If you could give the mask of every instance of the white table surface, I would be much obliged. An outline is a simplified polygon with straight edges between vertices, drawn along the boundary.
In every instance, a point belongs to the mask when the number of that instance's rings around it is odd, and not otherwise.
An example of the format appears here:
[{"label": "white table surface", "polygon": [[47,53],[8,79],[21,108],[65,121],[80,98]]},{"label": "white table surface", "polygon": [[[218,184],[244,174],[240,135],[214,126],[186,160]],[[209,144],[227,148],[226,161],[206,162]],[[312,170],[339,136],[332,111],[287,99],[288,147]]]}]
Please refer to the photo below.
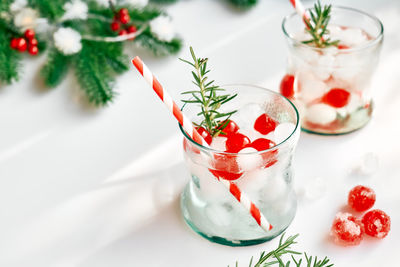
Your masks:
[{"label": "white table surface", "polygon": [[[245,266],[251,256],[276,247],[277,240],[251,247],[234,248],[211,243],[192,232],[182,220],[178,204],[179,194],[188,178],[182,159],[181,138],[176,123],[133,68],[117,79],[119,96],[109,107],[97,110],[85,108],[77,93],[76,84],[72,74],[59,88],[44,92],[37,79],[39,67],[46,59],[42,57],[24,60],[24,75],[20,82],[0,89],[0,266],[58,267],[147,266],[226,266],[238,260]],[[373,119],[364,129],[349,135],[337,137],[323,137],[302,133],[296,153],[295,164],[295,180],[297,191],[316,177],[325,180],[328,188],[324,196],[312,202],[299,196],[298,212],[287,234],[300,233],[298,250],[321,256],[329,256],[336,266],[400,266],[398,258],[400,235],[400,129],[399,124],[400,90],[400,2],[396,0],[337,0],[336,4],[356,7],[375,14],[383,21],[386,32],[380,63],[374,81],[374,96],[376,107]],[[213,76],[221,83],[249,83],[266,86],[275,90],[285,69],[286,49],[280,26],[283,16],[292,11],[288,1],[277,0],[261,1],[257,7],[245,13],[235,11],[222,1],[212,0],[183,0],[167,8],[174,20],[177,30],[185,40],[185,47],[179,56],[189,57],[187,45],[193,45],[199,55],[209,57]],[[372,186],[378,195],[375,207],[385,210],[392,218],[392,229],[389,235],[382,241],[367,240],[357,247],[343,248],[332,244],[327,236],[335,213],[344,207],[349,189],[359,183]],[[188,68],[174,56],[162,59],[141,52],[141,56],[175,97],[191,86]],[[355,176],[349,174],[367,152],[373,152],[379,159],[379,167],[372,176]],[[139,52],[132,46],[127,51],[132,57]]]}]

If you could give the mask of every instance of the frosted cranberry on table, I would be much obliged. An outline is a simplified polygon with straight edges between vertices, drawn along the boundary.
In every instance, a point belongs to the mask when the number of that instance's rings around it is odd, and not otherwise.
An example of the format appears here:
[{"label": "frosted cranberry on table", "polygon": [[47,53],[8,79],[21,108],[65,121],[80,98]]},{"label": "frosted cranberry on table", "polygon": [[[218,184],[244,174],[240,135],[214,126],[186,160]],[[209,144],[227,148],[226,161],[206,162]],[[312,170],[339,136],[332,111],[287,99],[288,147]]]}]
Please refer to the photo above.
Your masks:
[{"label": "frosted cranberry on table", "polygon": [[368,212],[363,216],[362,220],[363,226],[364,224],[365,233],[370,236],[378,238],[383,238],[387,236],[390,230],[391,226],[391,219],[384,211],[377,209]]},{"label": "frosted cranberry on table", "polygon": [[337,213],[332,225],[331,230],[331,235],[333,236],[335,243],[344,246],[352,246],[360,244],[363,239],[363,227],[361,222],[356,217],[349,213],[338,212],[340,213]]},{"label": "frosted cranberry on table", "polygon": [[356,211],[360,212],[365,211],[369,209],[374,205],[376,198],[375,192],[371,189],[371,188],[360,185],[357,186],[350,190],[348,197],[348,203],[351,208]]}]

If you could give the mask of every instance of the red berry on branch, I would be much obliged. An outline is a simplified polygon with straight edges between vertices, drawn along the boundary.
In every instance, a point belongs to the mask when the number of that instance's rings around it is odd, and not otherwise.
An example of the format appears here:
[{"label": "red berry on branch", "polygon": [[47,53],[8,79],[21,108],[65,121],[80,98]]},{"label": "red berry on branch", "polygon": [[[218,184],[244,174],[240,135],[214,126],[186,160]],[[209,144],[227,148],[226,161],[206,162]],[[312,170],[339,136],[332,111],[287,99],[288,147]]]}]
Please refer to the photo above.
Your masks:
[{"label": "red berry on branch", "polygon": [[347,91],[343,89],[339,88],[333,88],[327,93],[323,96],[323,101],[327,104],[332,106],[336,108],[340,108],[346,106],[348,103],[350,99],[350,93]]},{"label": "red berry on branch", "polygon": [[35,37],[35,31],[32,29],[27,29],[24,34],[25,37],[29,40]]},{"label": "red berry on branch", "polygon": [[32,55],[37,55],[39,50],[38,51],[38,47],[36,46],[30,46],[28,49],[28,53]]},{"label": "red berry on branch", "polygon": [[346,45],[339,44],[338,47],[338,49],[349,49],[350,47]]},{"label": "red berry on branch", "polygon": [[126,35],[127,33],[127,31],[126,30],[122,30],[117,34],[121,36],[123,35]]},{"label": "red berry on branch", "polygon": [[360,185],[359,185],[355,187],[349,192],[348,199],[348,203],[350,207],[359,212],[365,211],[369,209],[374,205],[376,198],[375,192],[370,188]]},{"label": "red berry on branch", "polygon": [[18,38],[17,41],[17,50],[21,52],[22,52],[26,51],[27,47],[27,43],[25,39],[23,38]]},{"label": "red berry on branch", "polygon": [[274,131],[276,127],[277,123],[271,118],[268,115],[264,113],[257,118],[254,125],[254,129],[261,133],[261,134],[266,135],[272,131]]},{"label": "red berry on branch", "polygon": [[293,75],[286,74],[282,79],[282,80],[280,84],[280,93],[284,96],[288,98],[293,97],[295,92],[294,91],[294,81],[295,79]]},{"label": "red berry on branch", "polygon": [[10,47],[13,49],[17,49],[18,47],[18,39],[16,38],[12,38],[10,43]]},{"label": "red berry on branch", "polygon": [[250,144],[250,139],[246,136],[240,133],[236,133],[228,135],[226,143],[227,152],[236,153]]},{"label": "red berry on branch", "polygon": [[130,21],[130,17],[129,14],[124,14],[119,16],[119,20],[122,24],[126,24]]},{"label": "red berry on branch", "polygon": [[38,45],[38,42],[36,38],[31,38],[33,39],[29,39],[28,42],[28,46],[33,47]]},{"label": "red berry on branch", "polygon": [[384,212],[382,210],[376,209],[368,212],[363,216],[362,220],[363,226],[364,224],[365,233],[373,237],[382,238],[386,237],[391,227],[391,220],[389,216]]},{"label": "red berry on branch", "polygon": [[111,30],[113,31],[117,31],[120,29],[120,25],[119,22],[113,21],[115,22],[112,22],[110,26],[111,26]]},{"label": "red berry on branch", "polygon": [[132,26],[128,26],[127,29],[128,33],[133,33],[137,31],[137,28],[135,26],[131,25]]},{"label": "red berry on branch", "polygon": [[118,13],[119,15],[120,16],[125,15],[129,15],[129,13],[128,9],[124,8],[121,8]]}]

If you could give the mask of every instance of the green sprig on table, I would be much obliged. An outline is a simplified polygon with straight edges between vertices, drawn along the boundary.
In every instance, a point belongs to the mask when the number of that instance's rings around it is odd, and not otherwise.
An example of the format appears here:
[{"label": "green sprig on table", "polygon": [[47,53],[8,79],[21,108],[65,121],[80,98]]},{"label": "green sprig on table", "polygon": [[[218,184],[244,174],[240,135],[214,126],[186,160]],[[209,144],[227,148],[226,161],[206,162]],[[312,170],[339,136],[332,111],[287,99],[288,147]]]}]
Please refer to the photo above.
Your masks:
[{"label": "green sprig on table", "polygon": [[[257,262],[253,263],[253,256],[251,259],[248,266],[251,267],[262,267],[271,266],[288,267],[293,266],[300,267],[304,266],[311,267],[331,267],[335,264],[329,263],[330,260],[326,257],[320,261],[316,256],[308,256],[306,252],[302,253],[292,250],[290,246],[297,244],[296,239],[299,235],[290,236],[284,241],[284,234],[282,234],[277,248],[269,252],[263,251],[260,256]],[[290,259],[286,261],[284,259],[285,255],[286,257],[290,256]],[[298,258],[301,254],[305,257],[303,258],[296,259],[297,256]],[[235,266],[238,267],[238,262],[236,262]],[[305,263],[305,265],[302,264]]]}]

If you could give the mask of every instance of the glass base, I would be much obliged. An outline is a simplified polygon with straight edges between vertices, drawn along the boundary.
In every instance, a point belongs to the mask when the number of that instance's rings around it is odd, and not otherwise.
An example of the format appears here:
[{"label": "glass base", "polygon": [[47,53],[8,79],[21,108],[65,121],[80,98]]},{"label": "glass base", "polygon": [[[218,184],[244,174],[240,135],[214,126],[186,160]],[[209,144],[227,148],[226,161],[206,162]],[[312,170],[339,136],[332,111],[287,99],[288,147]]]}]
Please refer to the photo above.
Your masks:
[{"label": "glass base", "polygon": [[[296,212],[297,204],[296,198],[294,192],[289,197],[286,204],[289,208],[279,217],[274,216],[275,211],[267,210],[260,207],[262,212],[274,227],[271,231],[267,232],[261,229],[255,221],[241,205],[235,199],[228,199],[228,201],[222,204],[210,203],[206,203],[196,198],[196,195],[191,192],[193,189],[193,184],[191,181],[185,188],[181,195],[181,210],[185,221],[189,226],[193,230],[201,236],[212,242],[230,246],[247,246],[254,245],[266,242],[278,236],[287,229],[294,218]],[[209,207],[219,207],[210,213]]]},{"label": "glass base", "polygon": [[335,122],[333,124],[326,126],[313,125],[307,122],[303,123],[301,129],[305,132],[309,133],[314,134],[329,136],[349,134],[362,128],[370,121],[372,113],[373,107],[373,101],[367,108],[363,108],[358,110],[354,112],[350,115],[344,118],[338,119],[339,123]]}]

